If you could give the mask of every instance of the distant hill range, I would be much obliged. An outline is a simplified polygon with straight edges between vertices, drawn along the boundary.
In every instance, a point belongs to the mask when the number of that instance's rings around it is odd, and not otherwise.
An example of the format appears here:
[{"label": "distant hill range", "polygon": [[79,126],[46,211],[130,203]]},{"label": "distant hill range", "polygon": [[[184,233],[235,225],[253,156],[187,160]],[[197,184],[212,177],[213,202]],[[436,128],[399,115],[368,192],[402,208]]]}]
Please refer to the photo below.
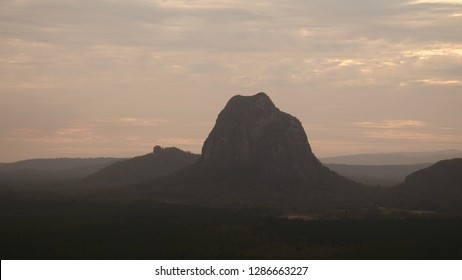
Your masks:
[{"label": "distant hill range", "polygon": [[89,175],[115,162],[124,160],[120,158],[54,158],[50,159],[35,159],[20,161],[12,163],[0,163],[0,182],[18,182],[22,183],[31,182],[57,180],[72,179],[81,178]]},{"label": "distant hill range", "polygon": [[411,152],[389,153],[374,153],[358,154],[341,156],[320,158],[320,161],[326,164],[337,164],[360,165],[408,165],[426,163],[434,163],[441,160],[456,158],[462,158],[462,151],[451,149],[452,150],[447,150],[432,152]]}]

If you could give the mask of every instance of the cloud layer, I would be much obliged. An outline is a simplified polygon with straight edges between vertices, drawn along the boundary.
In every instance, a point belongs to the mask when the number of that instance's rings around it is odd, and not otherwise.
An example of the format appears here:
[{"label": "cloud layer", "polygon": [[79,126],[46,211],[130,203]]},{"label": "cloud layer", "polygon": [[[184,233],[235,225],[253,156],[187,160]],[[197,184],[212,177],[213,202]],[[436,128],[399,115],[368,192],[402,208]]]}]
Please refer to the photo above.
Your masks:
[{"label": "cloud layer", "polygon": [[281,109],[298,117],[304,124],[316,155],[328,155],[362,152],[462,148],[462,110],[462,5],[462,1],[348,0],[309,1],[295,0],[276,1],[266,0],[253,1],[105,0],[45,0],[39,1],[5,0],[0,3],[0,130],[0,162],[32,157],[112,155],[127,156],[148,152],[153,144],[172,145],[198,152],[219,111],[232,95],[266,91]]}]

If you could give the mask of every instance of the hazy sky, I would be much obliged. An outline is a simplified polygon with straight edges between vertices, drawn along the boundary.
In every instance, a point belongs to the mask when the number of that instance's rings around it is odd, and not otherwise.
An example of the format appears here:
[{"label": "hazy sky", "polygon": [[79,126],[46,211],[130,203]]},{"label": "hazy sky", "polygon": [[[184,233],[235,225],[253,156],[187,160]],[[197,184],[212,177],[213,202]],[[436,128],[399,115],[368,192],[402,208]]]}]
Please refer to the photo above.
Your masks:
[{"label": "hazy sky", "polygon": [[300,118],[316,156],[326,156],[364,152],[427,151],[453,148],[462,149],[462,0],[429,0],[417,1],[395,0],[278,0],[200,0],[196,1],[156,0],[0,0],[0,163],[28,158],[47,157],[132,156],[149,153],[154,145],[174,146],[195,152],[199,152],[219,113],[229,98],[236,94],[249,95],[265,91],[280,109]]}]

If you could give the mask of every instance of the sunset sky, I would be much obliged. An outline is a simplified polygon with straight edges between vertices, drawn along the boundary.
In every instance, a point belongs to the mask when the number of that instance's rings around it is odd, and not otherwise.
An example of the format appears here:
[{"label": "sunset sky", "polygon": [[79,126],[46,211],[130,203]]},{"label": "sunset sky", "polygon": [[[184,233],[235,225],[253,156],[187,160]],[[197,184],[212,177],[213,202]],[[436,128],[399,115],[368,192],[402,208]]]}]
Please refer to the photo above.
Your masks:
[{"label": "sunset sky", "polygon": [[251,95],[263,91],[269,95],[278,108],[295,116],[303,123],[313,150],[317,157],[372,152],[429,151],[448,149],[462,149],[462,0],[427,0],[417,1],[395,0],[278,0],[201,0],[195,1],[137,0],[0,0],[0,163],[32,158],[115,156],[128,157],[149,153],[155,145],[172,146],[198,153],[215,122],[217,115],[232,95]]}]

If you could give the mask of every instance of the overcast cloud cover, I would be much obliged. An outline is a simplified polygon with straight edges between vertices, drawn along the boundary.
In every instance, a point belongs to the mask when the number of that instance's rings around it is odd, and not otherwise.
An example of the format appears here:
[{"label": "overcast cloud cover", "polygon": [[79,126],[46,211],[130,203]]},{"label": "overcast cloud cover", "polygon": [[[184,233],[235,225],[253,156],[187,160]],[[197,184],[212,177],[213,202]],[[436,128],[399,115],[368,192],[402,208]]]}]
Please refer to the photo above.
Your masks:
[{"label": "overcast cloud cover", "polygon": [[229,98],[236,94],[248,95],[263,91],[267,92],[279,108],[299,118],[304,125],[315,154],[325,156],[364,152],[427,151],[462,147],[462,0],[437,1],[371,0],[326,0],[322,1],[290,0],[256,0],[252,1],[210,0],[187,1],[149,0],[0,0],[0,162],[39,157],[133,156],[148,153],[154,145],[173,146],[198,153],[217,116]]}]

